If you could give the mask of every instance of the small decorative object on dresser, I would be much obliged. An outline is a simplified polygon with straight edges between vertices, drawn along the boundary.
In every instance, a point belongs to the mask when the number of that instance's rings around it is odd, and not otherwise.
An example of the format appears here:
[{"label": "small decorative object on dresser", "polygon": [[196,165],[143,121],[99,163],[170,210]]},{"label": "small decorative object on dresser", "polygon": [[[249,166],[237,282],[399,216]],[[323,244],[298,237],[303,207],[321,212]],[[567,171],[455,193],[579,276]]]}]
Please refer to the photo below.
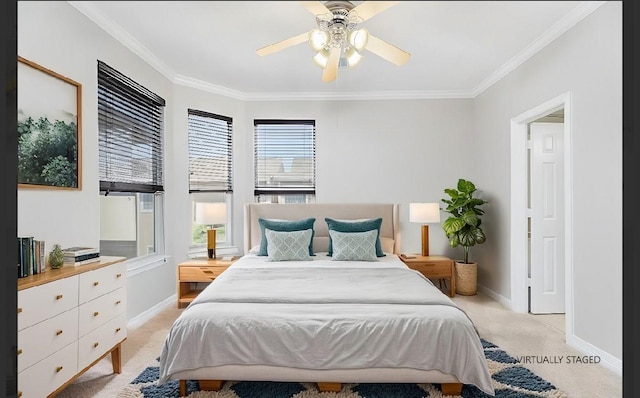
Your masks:
[{"label": "small decorative object on dresser", "polygon": [[48,258],[49,267],[53,269],[58,269],[62,267],[64,263],[64,252],[59,244],[54,244]]},{"label": "small decorative object on dresser", "polygon": [[477,263],[469,261],[469,247],[485,243],[486,237],[482,229],[480,216],[484,214],[484,210],[478,207],[489,202],[473,196],[477,189],[472,182],[464,179],[458,179],[457,189],[445,189],[444,192],[449,195],[450,199],[441,199],[448,206],[443,210],[450,214],[442,226],[452,248],[463,246],[464,250],[463,259],[455,262],[455,269],[457,282],[456,293],[463,295],[475,295],[477,290]]}]

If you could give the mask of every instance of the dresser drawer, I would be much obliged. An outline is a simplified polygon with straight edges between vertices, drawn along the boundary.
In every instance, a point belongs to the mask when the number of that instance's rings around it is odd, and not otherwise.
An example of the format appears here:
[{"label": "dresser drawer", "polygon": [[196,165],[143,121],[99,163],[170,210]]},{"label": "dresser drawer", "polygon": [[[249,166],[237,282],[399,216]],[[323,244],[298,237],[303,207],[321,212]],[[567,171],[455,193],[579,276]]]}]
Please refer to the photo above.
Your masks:
[{"label": "dresser drawer", "polygon": [[18,331],[52,317],[77,306],[78,300],[78,276],[72,276],[28,289],[18,291],[18,313],[17,317]]},{"label": "dresser drawer", "polygon": [[83,304],[79,308],[79,336],[83,336],[89,332],[103,325],[118,315],[126,312],[126,289],[120,288]]},{"label": "dresser drawer", "polygon": [[451,262],[447,261],[439,261],[437,262],[429,262],[418,264],[411,264],[410,268],[420,272],[425,276],[429,278],[450,277],[452,274],[452,267]]},{"label": "dresser drawer", "polygon": [[88,334],[80,338],[78,344],[78,370],[82,370],[90,365],[118,343],[122,341],[127,337],[126,322],[126,313],[122,313],[115,318],[111,320],[103,326],[92,331]]},{"label": "dresser drawer", "polygon": [[229,267],[226,266],[179,266],[179,281],[200,282],[210,282],[218,276],[225,270]]},{"label": "dresser drawer", "polygon": [[18,332],[18,372],[19,372],[74,341],[78,338],[78,312],[74,309],[65,312],[54,317]]},{"label": "dresser drawer", "polygon": [[112,291],[125,286],[126,282],[125,267],[125,263],[118,263],[113,265],[95,270],[83,273],[79,275],[79,295],[78,299],[80,304],[84,303]]},{"label": "dresser drawer", "polygon": [[22,393],[21,398],[42,398],[46,397],[65,383],[77,373],[78,348],[77,341],[75,341],[41,361],[19,373],[18,374],[18,391]]}]

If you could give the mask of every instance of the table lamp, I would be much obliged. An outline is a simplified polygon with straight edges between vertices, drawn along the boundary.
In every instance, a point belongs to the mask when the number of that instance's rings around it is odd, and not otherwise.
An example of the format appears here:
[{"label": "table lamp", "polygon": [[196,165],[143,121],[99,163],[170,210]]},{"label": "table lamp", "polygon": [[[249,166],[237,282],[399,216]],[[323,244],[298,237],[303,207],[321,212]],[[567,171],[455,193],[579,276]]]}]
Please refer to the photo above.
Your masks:
[{"label": "table lamp", "polygon": [[428,223],[440,223],[440,212],[439,203],[410,203],[409,214],[410,222],[423,224],[422,227],[422,256],[429,256],[429,230]]},{"label": "table lamp", "polygon": [[197,202],[195,210],[195,222],[198,224],[209,225],[209,229],[207,231],[207,242],[208,258],[216,258],[216,230],[214,225],[225,224],[227,220],[227,212],[225,203],[203,203]]}]

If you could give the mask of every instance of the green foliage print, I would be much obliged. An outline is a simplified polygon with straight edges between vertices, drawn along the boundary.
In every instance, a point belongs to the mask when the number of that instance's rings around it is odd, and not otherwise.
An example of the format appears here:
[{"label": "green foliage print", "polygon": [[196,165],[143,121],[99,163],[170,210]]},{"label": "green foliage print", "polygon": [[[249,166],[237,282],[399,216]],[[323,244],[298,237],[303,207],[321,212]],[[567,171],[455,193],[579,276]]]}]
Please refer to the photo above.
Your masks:
[{"label": "green foliage print", "polygon": [[78,155],[77,126],[75,122],[66,123],[57,119],[53,123],[46,117],[41,117],[36,121],[30,116],[18,123],[18,183],[63,187],[78,187]]}]

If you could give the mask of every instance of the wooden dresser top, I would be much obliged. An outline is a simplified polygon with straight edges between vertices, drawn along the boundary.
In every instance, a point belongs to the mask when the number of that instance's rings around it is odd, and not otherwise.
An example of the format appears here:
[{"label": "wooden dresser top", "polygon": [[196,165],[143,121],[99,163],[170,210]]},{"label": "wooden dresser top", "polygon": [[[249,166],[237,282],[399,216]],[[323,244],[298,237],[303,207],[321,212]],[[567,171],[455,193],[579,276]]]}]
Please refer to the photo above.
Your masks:
[{"label": "wooden dresser top", "polygon": [[105,256],[101,256],[99,261],[92,263],[77,266],[71,265],[65,265],[58,269],[47,268],[46,272],[22,278],[18,278],[18,291],[40,285],[57,280],[97,269],[117,263],[126,260],[126,257]]}]

